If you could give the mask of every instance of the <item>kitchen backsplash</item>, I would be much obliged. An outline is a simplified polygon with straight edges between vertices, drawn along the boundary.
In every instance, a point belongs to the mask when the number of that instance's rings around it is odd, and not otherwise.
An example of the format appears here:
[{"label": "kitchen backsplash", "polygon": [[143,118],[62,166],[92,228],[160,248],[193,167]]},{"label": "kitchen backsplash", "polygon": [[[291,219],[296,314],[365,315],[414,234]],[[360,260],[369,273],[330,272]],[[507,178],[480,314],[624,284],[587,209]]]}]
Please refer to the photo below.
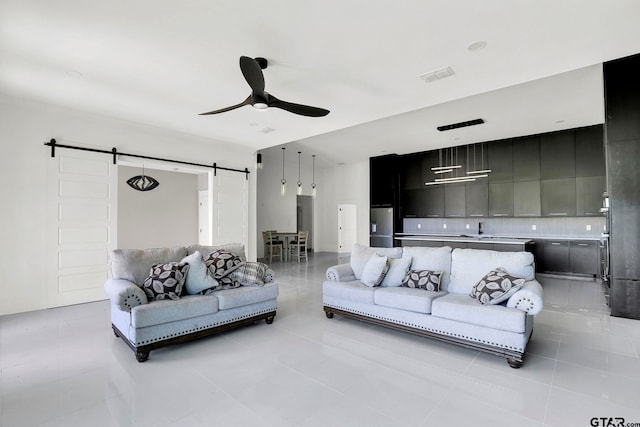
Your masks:
[{"label": "kitchen backsplash", "polygon": [[558,238],[565,237],[571,238],[576,237],[584,237],[599,238],[604,229],[605,223],[605,217],[578,217],[556,218],[543,217],[529,218],[476,218],[404,218],[402,233],[431,234],[478,234],[480,221],[483,225],[483,234],[510,237],[554,237]]}]

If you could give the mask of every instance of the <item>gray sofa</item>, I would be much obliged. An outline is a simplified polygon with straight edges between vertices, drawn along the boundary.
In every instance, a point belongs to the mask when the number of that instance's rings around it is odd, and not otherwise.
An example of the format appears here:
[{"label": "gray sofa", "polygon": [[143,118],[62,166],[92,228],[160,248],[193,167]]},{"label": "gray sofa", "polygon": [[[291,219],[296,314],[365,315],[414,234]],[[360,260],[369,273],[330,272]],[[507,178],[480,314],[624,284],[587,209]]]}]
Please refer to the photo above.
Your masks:
[{"label": "gray sofa", "polygon": [[[355,244],[349,262],[328,268],[323,286],[323,306],[328,319],[338,314],[444,341],[504,357],[512,368],[518,368],[522,365],[527,346],[533,330],[533,317],[543,308],[543,293],[541,285],[535,280],[533,254],[526,252],[501,252],[484,250],[418,247],[390,248],[370,248]],[[503,267],[510,275],[520,278],[513,281],[519,283],[501,296],[505,302],[483,303],[469,294],[483,287],[475,287],[490,271]],[[440,272],[440,290],[429,290],[407,287],[407,272],[425,271]],[[380,256],[387,257],[387,269],[380,284],[370,282],[370,260],[375,256],[377,261]]]},{"label": "gray sofa", "polygon": [[[111,303],[111,320],[113,331],[133,350],[138,361],[143,362],[148,359],[150,351],[167,345],[181,343],[252,323],[264,319],[268,324],[272,323],[276,314],[278,291],[278,286],[273,280],[273,272],[262,263],[246,263],[244,248],[240,243],[216,246],[198,246],[145,249],[121,249],[110,252],[110,276],[103,287]],[[204,258],[217,250],[223,250],[244,261],[242,267],[261,267],[263,277],[259,280],[250,280],[241,274],[232,276],[242,270],[234,265],[235,271],[225,276],[232,285],[219,286],[215,291],[204,289],[211,284],[202,284],[202,280],[211,280],[207,273],[208,269],[204,268],[203,276],[194,283],[196,271],[192,262],[185,275],[192,287],[199,286],[193,293],[160,300],[151,299],[144,285],[153,264],[179,263],[189,259],[203,259],[194,252],[200,252]]]}]

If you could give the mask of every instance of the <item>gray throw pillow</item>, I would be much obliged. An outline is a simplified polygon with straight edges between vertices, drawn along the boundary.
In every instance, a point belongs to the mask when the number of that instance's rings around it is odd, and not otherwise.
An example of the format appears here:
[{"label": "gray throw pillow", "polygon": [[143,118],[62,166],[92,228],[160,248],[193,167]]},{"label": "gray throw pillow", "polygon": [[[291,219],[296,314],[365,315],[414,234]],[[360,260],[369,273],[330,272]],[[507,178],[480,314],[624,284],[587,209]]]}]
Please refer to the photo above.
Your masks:
[{"label": "gray throw pillow", "polygon": [[525,279],[512,276],[507,273],[503,268],[499,267],[485,275],[471,290],[470,296],[476,298],[483,304],[489,304],[496,305],[508,299],[524,285]]}]

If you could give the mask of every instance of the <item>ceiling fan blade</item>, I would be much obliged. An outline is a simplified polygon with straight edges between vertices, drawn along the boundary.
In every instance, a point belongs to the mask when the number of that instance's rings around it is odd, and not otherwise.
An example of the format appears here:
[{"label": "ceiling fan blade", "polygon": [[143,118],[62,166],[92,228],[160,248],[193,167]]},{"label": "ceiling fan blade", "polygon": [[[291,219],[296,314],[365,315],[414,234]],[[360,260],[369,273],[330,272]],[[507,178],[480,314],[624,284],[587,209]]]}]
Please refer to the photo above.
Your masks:
[{"label": "ceiling fan blade", "polygon": [[260,66],[256,60],[252,58],[244,56],[240,56],[240,67],[243,75],[245,79],[251,88],[253,92],[262,94],[264,93],[265,85],[264,77]]},{"label": "ceiling fan blade", "polygon": [[251,95],[248,97],[242,102],[238,104],[228,107],[221,109],[203,113],[198,114],[200,115],[209,115],[216,114],[233,110],[241,107],[247,105],[251,105]]},{"label": "ceiling fan blade", "polygon": [[282,109],[290,112],[295,114],[312,117],[319,117],[326,116],[330,111],[322,108],[292,103],[280,100],[269,94],[269,98],[268,106]]}]

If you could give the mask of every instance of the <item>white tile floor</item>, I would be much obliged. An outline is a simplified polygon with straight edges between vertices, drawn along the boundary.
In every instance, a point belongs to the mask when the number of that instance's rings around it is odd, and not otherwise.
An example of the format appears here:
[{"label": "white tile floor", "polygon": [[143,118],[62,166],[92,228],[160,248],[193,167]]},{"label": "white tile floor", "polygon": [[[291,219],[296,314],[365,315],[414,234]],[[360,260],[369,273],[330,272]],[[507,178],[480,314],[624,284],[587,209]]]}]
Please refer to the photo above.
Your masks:
[{"label": "white tile floor", "polygon": [[539,277],[545,289],[546,308],[537,318],[525,365],[519,370],[510,369],[504,359],[343,318],[326,319],[321,306],[321,284],[326,267],[338,262],[338,255],[323,253],[310,258],[309,264],[273,263],[280,289],[278,314],[273,325],[259,324],[191,343],[153,351],[148,362],[139,365],[128,347],[111,333],[107,301],[0,317],[0,418],[2,427],[39,426],[360,426],[590,426],[591,417],[624,417],[626,422],[640,424],[640,321],[609,317],[598,283]]}]

